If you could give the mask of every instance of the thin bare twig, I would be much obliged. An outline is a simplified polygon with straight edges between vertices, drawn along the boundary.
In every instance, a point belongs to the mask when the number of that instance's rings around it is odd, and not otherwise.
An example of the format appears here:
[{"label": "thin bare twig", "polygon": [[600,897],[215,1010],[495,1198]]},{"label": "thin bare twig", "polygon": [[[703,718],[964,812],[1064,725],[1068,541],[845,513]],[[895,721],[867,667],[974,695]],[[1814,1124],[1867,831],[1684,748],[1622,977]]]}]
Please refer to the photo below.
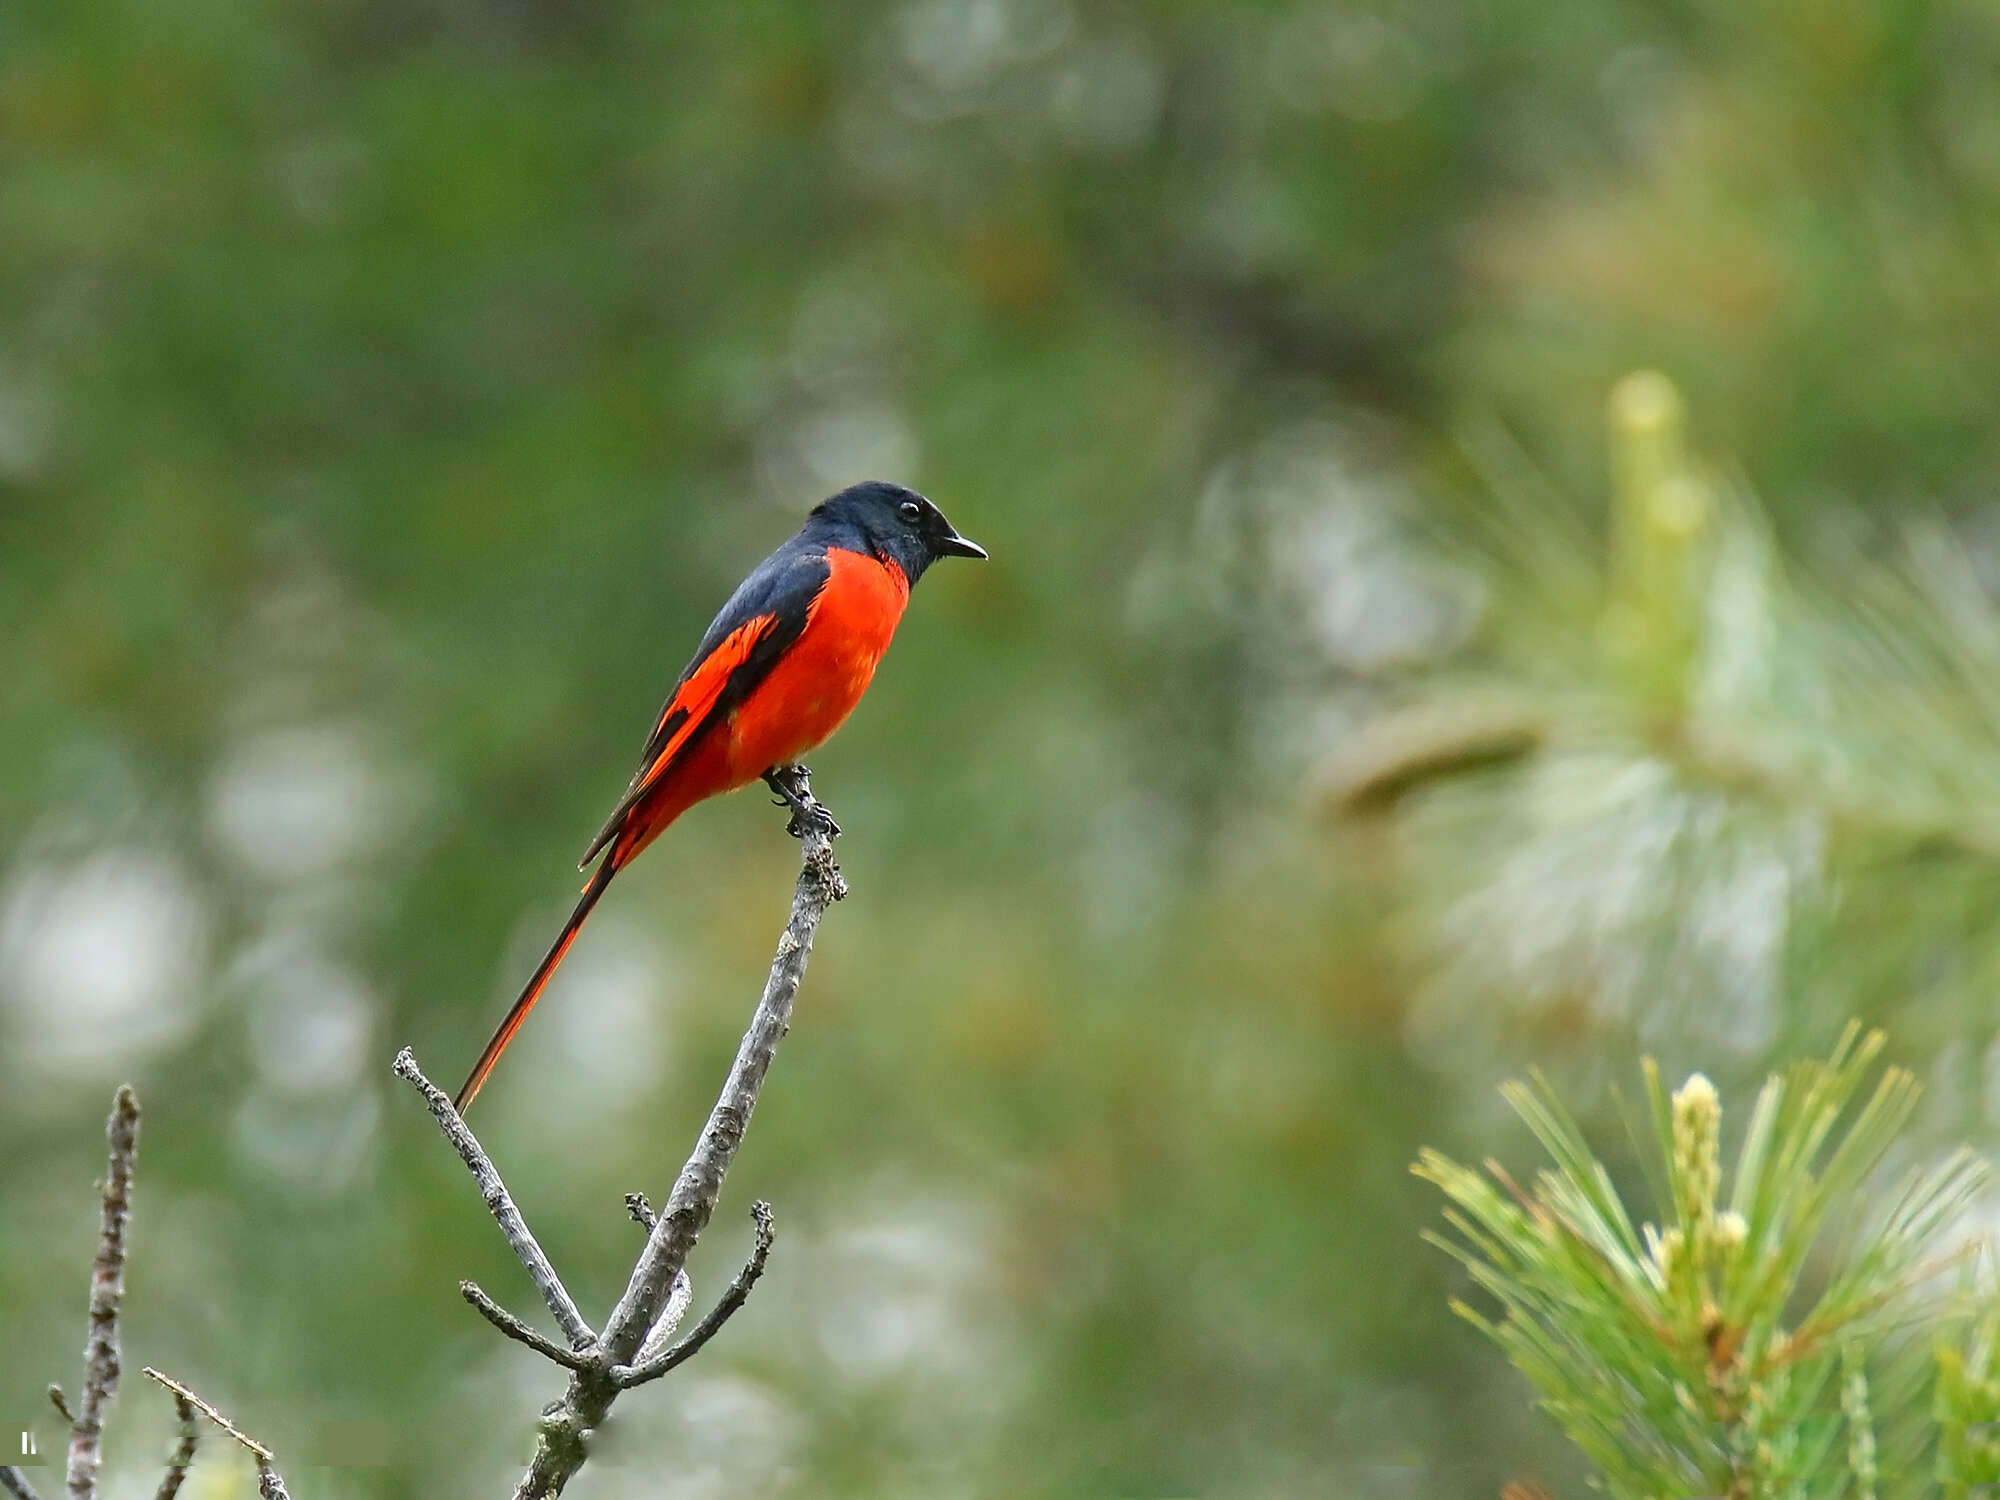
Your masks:
[{"label": "thin bare twig", "polygon": [[629,1214],[635,1222],[650,1233],[656,1221],[656,1215],[646,1194],[642,1192],[626,1193],[624,1201]]},{"label": "thin bare twig", "polygon": [[410,1049],[405,1046],[395,1058],[394,1071],[420,1091],[443,1132],[472,1173],[489,1210],[575,1351],[588,1349],[598,1342],[514,1202],[494,1166],[447,1096],[420,1071]]},{"label": "thin bare twig", "polygon": [[274,1466],[274,1455],[270,1449],[244,1432],[206,1401],[180,1382],[150,1366],[143,1369],[143,1374],[192,1407],[251,1454],[258,1472],[260,1496],[265,1500],[291,1500]]},{"label": "thin bare twig", "polygon": [[694,1330],[660,1355],[633,1366],[614,1366],[609,1374],[620,1387],[628,1389],[658,1379],[696,1354],[744,1304],[763,1271],[775,1236],[770,1203],[758,1199],[751,1207],[755,1236],[751,1254],[722,1297]]},{"label": "thin bare twig", "polygon": [[13,1500],[41,1500],[39,1495],[18,1468],[11,1466],[0,1466],[0,1491],[4,1491]]},{"label": "thin bare twig", "polygon": [[460,1291],[465,1300],[506,1336],[520,1342],[558,1364],[572,1370],[588,1368],[589,1360],[586,1354],[562,1347],[536,1330],[496,1302],[473,1281],[465,1280],[460,1282]]},{"label": "thin bare twig", "polygon": [[107,1122],[108,1168],[102,1187],[100,1236],[92,1271],[84,1385],[70,1436],[66,1476],[71,1500],[95,1500],[105,1413],[117,1392],[121,1369],[118,1317],[124,1289],[124,1270],[139,1122],[139,1105],[129,1084],[118,1087]]},{"label": "thin bare twig", "polygon": [[176,1397],[189,1403],[204,1417],[250,1453],[259,1463],[269,1463],[275,1457],[270,1449],[244,1432],[204,1399],[177,1380],[148,1365],[142,1372]]},{"label": "thin bare twig", "polygon": [[154,1500],[176,1500],[197,1451],[199,1440],[198,1413],[191,1400],[185,1394],[173,1393],[178,1419],[180,1438]]}]

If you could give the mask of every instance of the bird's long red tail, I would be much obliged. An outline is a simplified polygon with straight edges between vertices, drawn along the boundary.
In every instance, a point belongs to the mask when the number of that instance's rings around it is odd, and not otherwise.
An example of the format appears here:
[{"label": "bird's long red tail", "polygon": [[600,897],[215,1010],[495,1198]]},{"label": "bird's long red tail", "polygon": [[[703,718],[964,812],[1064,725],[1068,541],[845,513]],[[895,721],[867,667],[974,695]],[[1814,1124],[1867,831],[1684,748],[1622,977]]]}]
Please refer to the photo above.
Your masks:
[{"label": "bird's long red tail", "polygon": [[453,1102],[462,1115],[475,1098],[500,1057],[525,1020],[621,863],[614,852],[603,860],[585,887],[577,904],[542,961],[492,1037]]}]

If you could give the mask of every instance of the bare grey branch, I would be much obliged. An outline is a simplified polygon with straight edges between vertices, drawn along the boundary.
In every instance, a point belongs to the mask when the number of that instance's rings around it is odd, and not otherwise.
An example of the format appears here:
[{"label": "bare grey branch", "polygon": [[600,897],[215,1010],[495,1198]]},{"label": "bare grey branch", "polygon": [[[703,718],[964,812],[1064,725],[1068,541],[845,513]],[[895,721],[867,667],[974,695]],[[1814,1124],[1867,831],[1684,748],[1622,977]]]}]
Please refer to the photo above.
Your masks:
[{"label": "bare grey branch", "polygon": [[692,1332],[661,1354],[631,1366],[616,1366],[609,1373],[621,1388],[632,1388],[663,1376],[696,1354],[744,1303],[763,1272],[774,1237],[773,1215],[769,1203],[759,1199],[751,1208],[756,1237],[749,1257],[722,1297]]},{"label": "bare grey branch", "polygon": [[537,1331],[496,1302],[473,1281],[465,1280],[459,1284],[463,1298],[505,1335],[523,1344],[563,1367],[574,1371],[589,1368],[589,1361],[584,1354],[565,1348]]},{"label": "bare grey branch", "polygon": [[4,1491],[13,1500],[40,1500],[38,1493],[15,1466],[0,1466],[0,1491]]},{"label": "bare grey branch", "polygon": [[68,1494],[75,1500],[95,1500],[105,1413],[115,1396],[122,1371],[118,1319],[124,1288],[124,1272],[139,1121],[139,1106],[130,1085],[121,1085],[115,1095],[106,1128],[108,1147],[107,1175],[102,1185],[100,1235],[92,1272],[84,1386],[71,1430],[66,1474]]},{"label": "bare grey branch", "polygon": [[635,1223],[650,1232],[655,1225],[656,1215],[646,1194],[642,1192],[627,1193],[624,1200],[628,1211]]},{"label": "bare grey branch", "polygon": [[488,1209],[574,1349],[588,1349],[597,1341],[518,1209],[493,1164],[448,1097],[423,1074],[407,1046],[395,1058],[394,1071],[418,1089],[443,1132],[472,1173]]}]

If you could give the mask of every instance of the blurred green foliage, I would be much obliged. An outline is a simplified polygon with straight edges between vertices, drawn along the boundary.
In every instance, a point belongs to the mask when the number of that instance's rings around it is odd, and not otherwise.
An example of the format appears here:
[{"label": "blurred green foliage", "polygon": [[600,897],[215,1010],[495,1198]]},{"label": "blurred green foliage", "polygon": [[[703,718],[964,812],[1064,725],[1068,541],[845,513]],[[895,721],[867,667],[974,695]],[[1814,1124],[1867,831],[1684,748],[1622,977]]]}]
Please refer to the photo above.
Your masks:
[{"label": "blurred green foliage", "polygon": [[[1403,1169],[1423,1144],[1475,1158],[1514,1136],[1492,1085],[1538,1060],[1601,1145],[1603,1083],[1644,1043],[1731,1089],[1858,1015],[1884,1018],[1931,1090],[1917,1139],[1988,1136],[1994,976],[1990,612],[2000,313],[2000,20],[1970,2],[1140,6],[1044,0],[664,7],[596,0],[301,0],[293,6],[24,2],[0,10],[0,1301],[0,1425],[74,1362],[103,1101],[128,1076],[148,1106],[128,1347],[187,1378],[281,1452],[310,1496],[497,1492],[553,1376],[465,1312],[454,1281],[522,1291],[460,1172],[386,1070],[404,1040],[439,1075],[463,1065],[567,905],[571,862],[623,784],[652,708],[728,586],[833,486],[872,472],[923,487],[995,560],[928,579],[867,704],[815,763],[856,894],[827,923],[790,1040],[695,1275],[710,1290],[733,1268],[751,1195],[773,1199],[781,1235],[766,1282],[713,1350],[623,1411],[588,1494],[1491,1495],[1509,1478],[1582,1482],[1520,1382],[1448,1314],[1449,1267],[1412,1249],[1433,1205]],[[776,813],[749,794],[695,813],[622,881],[482,1104],[481,1130],[589,1312],[610,1299],[635,1249],[619,1195],[666,1184],[719,1078],[781,919],[793,853]],[[1676,699],[1607,644],[1607,581],[1630,578],[1608,525],[1605,395],[1640,365],[1678,383],[1698,454],[1728,456],[1763,501],[1708,460],[1699,619],[1664,661],[1706,674]],[[1458,747],[1354,816],[1323,820],[1303,788],[1417,707],[1454,715]],[[147,1478],[171,1413],[128,1389],[110,1456]],[[1688,717],[1756,731],[1749,760],[1682,754]]]}]

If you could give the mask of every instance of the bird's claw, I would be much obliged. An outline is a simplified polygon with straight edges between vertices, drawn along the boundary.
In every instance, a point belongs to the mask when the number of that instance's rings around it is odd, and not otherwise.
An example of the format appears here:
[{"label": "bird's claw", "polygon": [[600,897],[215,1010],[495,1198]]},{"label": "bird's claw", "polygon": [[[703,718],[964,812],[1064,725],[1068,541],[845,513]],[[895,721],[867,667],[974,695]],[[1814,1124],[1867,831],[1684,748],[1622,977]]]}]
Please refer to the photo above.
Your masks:
[{"label": "bird's claw", "polygon": [[803,839],[808,826],[816,827],[829,839],[840,836],[841,828],[825,807],[812,797],[809,791],[793,787],[790,779],[804,768],[784,767],[766,773],[764,780],[775,793],[774,805],[788,806],[792,811],[786,830],[791,837]]},{"label": "bird's claw", "polygon": [[[815,805],[806,814],[823,832],[828,839],[840,836],[842,831],[840,825],[824,807]],[[786,828],[787,833],[794,838],[803,839],[806,830],[800,810],[795,808]]]}]

